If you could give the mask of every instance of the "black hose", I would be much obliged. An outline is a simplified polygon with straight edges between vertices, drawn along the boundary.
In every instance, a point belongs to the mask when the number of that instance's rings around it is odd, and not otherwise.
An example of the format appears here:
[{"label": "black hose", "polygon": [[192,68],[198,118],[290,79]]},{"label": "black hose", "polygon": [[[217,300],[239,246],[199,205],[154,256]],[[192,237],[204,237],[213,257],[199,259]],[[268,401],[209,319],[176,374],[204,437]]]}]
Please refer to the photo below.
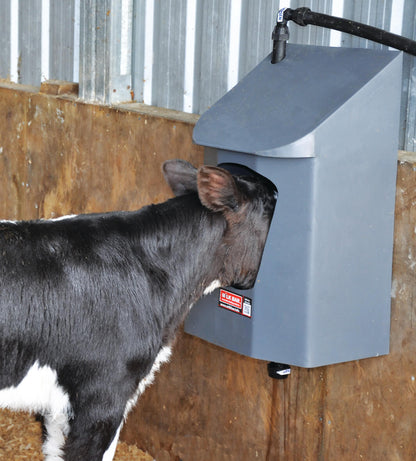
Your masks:
[{"label": "black hose", "polygon": [[297,25],[305,26],[309,24],[315,25],[344,32],[376,42],[405,52],[416,56],[416,41],[394,34],[372,26],[370,26],[346,19],[313,12],[309,8],[303,7],[295,10],[289,8],[285,10],[284,15],[285,19],[294,21]]}]

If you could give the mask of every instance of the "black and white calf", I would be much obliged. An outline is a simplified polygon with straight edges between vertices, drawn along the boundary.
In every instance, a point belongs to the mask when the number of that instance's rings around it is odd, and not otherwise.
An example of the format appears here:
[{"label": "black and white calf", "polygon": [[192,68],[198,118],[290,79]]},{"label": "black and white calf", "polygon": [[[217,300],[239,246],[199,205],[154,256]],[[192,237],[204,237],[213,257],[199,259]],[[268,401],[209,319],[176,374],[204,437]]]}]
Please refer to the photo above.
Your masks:
[{"label": "black and white calf", "polygon": [[177,160],[164,163],[164,174],[176,197],[161,204],[149,206],[135,212],[119,212],[73,216],[52,220],[10,222],[0,220],[0,407],[31,410],[43,415],[47,433],[43,448],[47,461],[112,461],[123,420],[162,363],[168,359],[175,332],[194,302],[204,294],[221,285],[232,285],[247,289],[254,284],[276,199],[276,189],[272,183],[256,173],[234,176],[223,168],[204,166],[197,170],[187,162]]}]

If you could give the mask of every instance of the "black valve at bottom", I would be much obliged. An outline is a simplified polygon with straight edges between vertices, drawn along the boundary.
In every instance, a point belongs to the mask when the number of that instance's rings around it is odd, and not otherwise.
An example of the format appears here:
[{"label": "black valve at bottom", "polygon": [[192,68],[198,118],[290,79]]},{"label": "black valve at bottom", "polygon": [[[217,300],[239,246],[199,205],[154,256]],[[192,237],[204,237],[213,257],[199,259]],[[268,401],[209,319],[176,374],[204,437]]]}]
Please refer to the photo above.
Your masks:
[{"label": "black valve at bottom", "polygon": [[291,368],[289,365],[280,363],[273,362],[269,362],[267,366],[269,376],[272,378],[277,379],[285,379],[289,376],[291,372]]}]

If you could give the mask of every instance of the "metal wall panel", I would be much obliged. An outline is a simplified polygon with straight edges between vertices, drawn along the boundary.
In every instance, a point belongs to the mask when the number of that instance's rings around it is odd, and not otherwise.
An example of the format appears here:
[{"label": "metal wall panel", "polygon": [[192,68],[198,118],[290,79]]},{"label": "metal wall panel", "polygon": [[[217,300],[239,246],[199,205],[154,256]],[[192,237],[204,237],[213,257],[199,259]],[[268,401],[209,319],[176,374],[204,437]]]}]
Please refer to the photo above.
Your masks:
[{"label": "metal wall panel", "polygon": [[41,80],[41,51],[42,47],[41,38],[41,28],[42,0],[32,0],[25,2],[19,1],[19,11],[18,13],[19,27],[18,83],[27,84],[32,84]]},{"label": "metal wall panel", "polygon": [[131,74],[132,70],[132,41],[133,19],[133,0],[86,0],[81,2],[80,25],[80,81],[79,91],[80,97],[89,101],[97,101],[103,103],[114,103],[131,100],[132,84]]},{"label": "metal wall panel", "polygon": [[[392,4],[392,0],[357,0],[353,2],[345,2],[344,13],[344,17],[349,18],[355,21],[362,22],[382,29],[389,30]],[[344,33],[344,39],[343,46],[377,49],[387,48],[385,46],[357,37],[355,37]]]},{"label": "metal wall panel", "polygon": [[145,46],[144,48],[146,29],[145,31],[146,15],[146,0],[135,0],[133,7],[133,32],[132,63],[132,85],[134,93],[133,96],[133,100],[143,101],[144,99],[143,91],[144,87],[144,73],[145,51]]},{"label": "metal wall panel", "polygon": [[[289,24],[290,32],[290,43],[307,44],[322,46],[329,46],[330,31],[323,28],[311,27],[302,27],[296,26],[292,28]],[[332,14],[332,0],[292,0],[291,3],[291,8],[307,7],[314,11],[320,12],[326,14]]]},{"label": "metal wall panel", "polygon": [[80,26],[80,82],[79,93],[81,98],[105,102],[108,94],[109,58],[108,43],[110,35],[109,26],[109,19],[106,13],[110,10],[111,0],[85,0],[81,3]]},{"label": "metal wall panel", "polygon": [[71,81],[74,75],[74,31],[76,26],[75,21],[75,0],[58,1],[54,0],[50,2],[50,31],[49,38],[50,42],[49,65],[49,75],[56,79]]},{"label": "metal wall panel", "polygon": [[157,106],[177,108],[182,111],[183,105],[184,82],[185,41],[186,39],[186,0],[165,0],[155,2],[154,17],[154,38],[153,43],[154,55],[153,68],[152,103]]},{"label": "metal wall panel", "polygon": [[[308,6],[314,11],[340,16],[386,29],[416,39],[416,2],[412,0],[252,0],[0,0],[2,14],[0,20],[0,78],[9,78],[15,82],[36,85],[46,79],[80,80],[80,97],[87,100],[108,103],[135,100],[149,104],[189,112],[202,113],[231,88],[266,56],[272,49],[271,35],[278,8]],[[416,150],[416,63],[414,57],[404,56],[400,142],[400,149]],[[312,26],[302,27],[290,23],[290,42],[315,45],[380,48],[384,46],[366,40]]]},{"label": "metal wall panel", "polygon": [[229,27],[231,0],[198,0],[197,17],[195,59],[194,100],[193,112],[200,113],[204,111],[229,90],[227,85],[229,48]]},{"label": "metal wall panel", "polygon": [[[403,88],[402,97],[401,116],[400,147],[409,151],[416,151],[416,57],[404,55],[403,80]],[[405,0],[403,15],[404,19],[403,23],[402,34],[416,41],[416,2],[413,0]]]},{"label": "metal wall panel", "polygon": [[256,66],[271,50],[271,35],[275,24],[277,11],[279,10],[279,0],[263,0],[261,9],[258,0],[244,0],[243,5],[241,24],[241,39],[239,75],[240,79]]},{"label": "metal wall panel", "polygon": [[0,8],[1,12],[0,19],[0,78],[5,79],[10,79],[10,35],[11,31],[10,10],[10,0],[0,0]]},{"label": "metal wall panel", "polygon": [[132,77],[132,40],[133,0],[112,0],[110,7],[106,14],[110,21],[110,30],[111,34],[109,38],[109,56],[106,58],[109,60],[108,95],[106,100],[110,102],[131,101]]},{"label": "metal wall panel", "polygon": [[73,80],[78,81],[79,39],[75,36],[80,33],[77,21],[77,11],[80,0],[0,0],[0,6],[2,13],[0,17],[0,78],[5,78],[18,83],[39,86],[41,81],[48,79]]}]

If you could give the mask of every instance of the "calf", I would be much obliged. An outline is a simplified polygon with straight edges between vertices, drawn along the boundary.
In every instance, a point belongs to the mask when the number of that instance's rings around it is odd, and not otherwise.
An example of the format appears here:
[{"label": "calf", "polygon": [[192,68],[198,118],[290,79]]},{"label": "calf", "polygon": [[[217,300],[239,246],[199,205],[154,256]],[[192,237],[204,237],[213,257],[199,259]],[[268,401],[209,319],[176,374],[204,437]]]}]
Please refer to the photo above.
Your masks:
[{"label": "calf", "polygon": [[197,170],[187,162],[177,160],[164,163],[164,174],[176,197],[163,203],[146,207],[138,211],[70,216],[53,220],[21,221],[0,221],[0,407],[30,410],[43,415],[46,433],[43,449],[47,461],[109,461],[113,458],[121,426],[127,414],[162,363],[168,359],[175,332],[197,298],[221,285],[234,285],[244,289],[254,284],[276,199],[276,189],[270,181],[246,168],[233,176],[224,168],[204,166]]}]

